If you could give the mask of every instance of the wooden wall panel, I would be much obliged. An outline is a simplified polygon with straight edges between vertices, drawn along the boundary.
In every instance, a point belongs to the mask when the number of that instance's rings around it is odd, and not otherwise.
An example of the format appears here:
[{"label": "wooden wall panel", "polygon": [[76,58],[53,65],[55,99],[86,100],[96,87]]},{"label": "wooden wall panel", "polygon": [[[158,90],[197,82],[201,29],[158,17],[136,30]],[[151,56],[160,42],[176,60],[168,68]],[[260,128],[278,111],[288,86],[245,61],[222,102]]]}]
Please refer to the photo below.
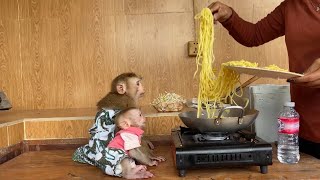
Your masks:
[{"label": "wooden wall panel", "polygon": [[[89,130],[93,125],[95,117],[95,109],[59,109],[57,110],[36,110],[21,112],[13,112],[7,111],[7,113],[1,113],[0,120],[0,146],[8,146],[8,138],[11,145],[17,143],[23,140],[30,140],[37,139],[35,140],[48,139],[64,139],[87,138],[89,137]],[[154,107],[146,106],[142,108],[142,112],[146,118],[146,128],[145,126],[146,135],[154,136],[159,135],[170,135],[172,129],[183,124],[178,116],[179,112],[158,113]],[[190,109],[185,109],[182,111],[186,111]]]},{"label": "wooden wall panel", "polygon": [[2,126],[4,127],[0,127],[0,148],[3,148],[8,146],[8,139],[7,130],[7,126]]},{"label": "wooden wall panel", "polygon": [[[221,63],[226,62],[232,60],[239,60],[243,59],[254,62],[258,62],[262,66],[273,64],[275,64],[280,67],[288,69],[288,61],[287,52],[285,44],[284,37],[281,37],[263,45],[258,47],[249,48],[242,45],[238,43],[229,35],[227,30],[219,23],[215,25],[215,42],[214,47],[215,61],[216,67],[219,67]],[[269,1],[255,0],[244,0],[240,1],[234,0],[222,0],[220,1],[230,6],[244,19],[250,22],[256,23],[259,20],[264,17],[273,10],[276,6],[280,4],[283,0],[273,0]],[[208,6],[214,0],[194,0],[194,6],[195,14],[199,13],[203,8]],[[257,81],[253,84],[259,84],[263,83],[272,84],[284,84],[287,82],[285,80],[281,80],[266,78],[262,78]],[[241,75],[242,82],[250,77],[247,75]],[[196,34],[198,34],[198,29],[196,26]]]},{"label": "wooden wall panel", "polygon": [[[111,81],[118,74],[129,71],[135,71],[143,76],[146,94],[140,105],[147,105],[163,91],[175,92],[187,98],[196,97],[198,89],[198,78],[192,78],[195,70],[195,58],[187,57],[187,42],[196,38],[195,34],[194,15],[211,2],[206,0],[48,0],[0,0],[0,88],[5,91],[12,103],[14,110],[43,109],[93,108],[98,100],[108,92]],[[283,39],[277,40],[257,48],[247,48],[236,43],[220,25],[216,25],[216,39],[215,52],[217,65],[224,61],[242,59],[252,60],[265,64],[274,63],[282,67],[287,66],[287,56]],[[264,1],[260,0],[223,0],[249,21],[256,21],[279,4],[281,0]],[[283,83],[283,81],[263,79],[258,83]]]},{"label": "wooden wall panel", "polygon": [[[144,78],[143,82],[145,86],[146,92],[143,102],[144,104],[148,104],[161,93],[166,91],[171,92],[175,92],[184,96],[189,97],[193,97],[198,90],[193,85],[198,85],[197,81],[193,79],[193,74],[195,70],[195,64],[192,58],[185,57],[186,43],[190,39],[185,37],[193,36],[191,30],[185,30],[194,26],[185,21],[186,18],[190,19],[194,18],[192,14],[177,14],[175,15],[157,15],[129,16],[127,21],[131,21],[127,29],[130,29],[129,34],[130,38],[128,38],[126,44],[128,52],[127,53],[128,64],[131,71],[138,71],[139,67],[144,69],[141,74],[142,74]],[[134,24],[142,24],[143,22],[147,22],[148,26],[137,26]],[[180,28],[178,29],[173,28],[180,24]],[[139,40],[134,40],[135,35]],[[146,47],[143,49],[138,47]]]},{"label": "wooden wall panel", "polygon": [[146,14],[163,13],[167,13],[174,12],[172,13],[191,11],[193,10],[193,5],[192,0],[126,0],[124,4],[124,10],[126,14]]},{"label": "wooden wall panel", "polygon": [[18,17],[18,10],[17,1],[9,1],[0,1],[0,90],[2,90],[6,93],[13,105],[20,107],[22,106],[22,82],[21,75],[22,77],[21,64],[20,60],[21,56],[20,49],[21,51],[20,41],[20,37],[19,33],[20,29]]},{"label": "wooden wall panel", "polygon": [[93,120],[84,119],[82,120],[63,120],[55,121],[51,119],[45,120],[38,120],[40,119],[35,120],[29,119],[30,120],[26,120],[25,125],[25,140],[44,139],[64,139],[81,138],[85,138],[89,137],[88,129],[92,126],[93,122]]},{"label": "wooden wall panel", "polygon": [[186,43],[194,38],[193,0],[93,0],[49,0],[45,1],[37,0],[20,0],[16,1],[2,0],[0,6],[12,9],[8,11],[1,11],[0,26],[0,40],[1,68],[5,70],[1,72],[0,86],[8,95],[15,110],[28,109],[88,108],[95,107],[96,102],[109,91],[111,80],[118,74],[133,70],[144,77],[144,83],[147,93],[141,105],[147,105],[160,93],[166,91],[173,91],[187,97],[193,97],[196,93],[197,79],[192,79],[195,68],[194,58],[186,57]]},{"label": "wooden wall panel", "polygon": [[22,122],[19,123],[10,125],[8,125],[8,143],[9,147],[11,145],[17,144],[24,140],[24,123]]},{"label": "wooden wall panel", "polygon": [[[46,120],[33,119],[35,120],[29,119],[25,121],[25,140],[44,139],[63,139],[84,138],[88,138],[89,136],[88,130],[92,126],[93,120],[63,120],[55,121],[50,119]],[[183,126],[182,122],[178,116],[162,116],[160,117],[146,117],[145,135],[170,135],[172,129],[179,126]]]}]

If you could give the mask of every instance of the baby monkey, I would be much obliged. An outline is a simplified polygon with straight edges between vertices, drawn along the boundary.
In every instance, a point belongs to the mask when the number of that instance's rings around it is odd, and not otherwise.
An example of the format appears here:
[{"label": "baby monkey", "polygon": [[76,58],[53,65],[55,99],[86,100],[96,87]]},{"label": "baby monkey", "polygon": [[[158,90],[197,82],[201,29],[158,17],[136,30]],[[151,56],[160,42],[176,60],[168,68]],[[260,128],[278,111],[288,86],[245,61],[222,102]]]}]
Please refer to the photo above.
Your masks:
[{"label": "baby monkey", "polygon": [[[136,108],[128,108],[121,111],[117,116],[115,120],[116,126],[122,130],[117,132],[114,139],[108,144],[107,148],[119,149],[123,150],[129,157],[124,158],[120,163],[122,170],[122,176],[128,179],[143,178],[147,178],[154,177],[152,173],[146,170],[147,168],[143,165],[153,166],[157,166],[159,162],[165,161],[165,158],[161,156],[156,157],[152,152],[148,151],[141,151],[141,138],[144,132],[142,129],[145,124],[145,119],[140,110]],[[137,161],[140,165],[136,165],[134,161],[130,160],[131,158]]]}]

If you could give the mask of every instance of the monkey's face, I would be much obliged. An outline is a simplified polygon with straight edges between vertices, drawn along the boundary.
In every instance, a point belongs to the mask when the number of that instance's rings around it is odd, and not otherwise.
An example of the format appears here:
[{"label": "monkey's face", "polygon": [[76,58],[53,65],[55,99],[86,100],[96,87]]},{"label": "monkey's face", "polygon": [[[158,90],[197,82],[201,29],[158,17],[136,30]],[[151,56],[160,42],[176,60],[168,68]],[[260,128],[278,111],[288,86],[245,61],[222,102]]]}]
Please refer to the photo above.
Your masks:
[{"label": "monkey's face", "polygon": [[145,121],[146,121],[144,116],[142,115],[141,111],[137,109],[130,110],[130,116],[132,118],[130,118],[132,122],[131,125],[136,127],[140,127],[140,128],[144,127],[145,123]]},{"label": "monkey's face", "polygon": [[145,93],[144,88],[141,82],[141,79],[133,77],[133,78],[128,79],[127,83],[126,94],[130,97],[134,99],[136,101],[138,101],[139,98],[143,97],[144,93]]}]

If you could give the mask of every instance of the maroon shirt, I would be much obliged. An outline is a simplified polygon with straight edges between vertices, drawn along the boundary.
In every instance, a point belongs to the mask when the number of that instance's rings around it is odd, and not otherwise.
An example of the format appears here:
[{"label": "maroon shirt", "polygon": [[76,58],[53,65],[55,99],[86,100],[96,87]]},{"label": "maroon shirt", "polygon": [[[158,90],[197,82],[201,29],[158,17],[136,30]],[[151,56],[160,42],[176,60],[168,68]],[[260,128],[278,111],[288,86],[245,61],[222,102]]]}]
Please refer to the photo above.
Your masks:
[{"label": "maroon shirt", "polygon": [[[285,34],[285,40],[289,58],[289,69],[293,72],[303,73],[317,58],[320,58],[320,14],[312,4],[312,1],[315,5],[320,3],[320,0],[285,0],[272,12],[255,24],[243,20],[233,11],[232,16],[226,21],[222,23],[232,37],[240,43],[249,47],[261,45]],[[296,104],[296,109],[300,115],[300,129],[299,136],[305,139],[315,142],[320,143],[320,89],[315,89],[298,86],[291,84],[291,98]]]}]

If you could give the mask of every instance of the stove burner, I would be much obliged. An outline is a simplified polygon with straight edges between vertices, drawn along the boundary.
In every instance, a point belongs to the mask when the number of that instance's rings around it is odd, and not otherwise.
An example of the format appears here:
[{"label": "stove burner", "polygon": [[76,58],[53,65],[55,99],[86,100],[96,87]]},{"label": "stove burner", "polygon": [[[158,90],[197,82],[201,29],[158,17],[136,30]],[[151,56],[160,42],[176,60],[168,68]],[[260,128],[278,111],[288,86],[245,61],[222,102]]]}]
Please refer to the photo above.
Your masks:
[{"label": "stove burner", "polygon": [[255,134],[248,131],[241,131],[229,134],[227,133],[218,133],[214,132],[210,133],[201,133],[187,128],[179,127],[181,128],[172,130],[172,137],[174,142],[176,166],[179,171],[179,176],[185,176],[186,170],[192,168],[209,167],[253,165],[260,166],[260,173],[266,173],[268,172],[267,166],[272,164],[272,145],[255,136]]},{"label": "stove burner", "polygon": [[181,143],[185,146],[199,146],[220,145],[237,145],[246,144],[250,143],[251,144],[258,141],[255,137],[256,137],[256,134],[248,131],[240,131],[235,133],[213,132],[200,133],[200,132],[183,127],[180,127],[179,134],[181,137]]},{"label": "stove burner", "polygon": [[218,141],[227,140],[231,138],[226,134],[222,134],[210,133],[205,133],[203,134],[197,134],[193,136],[194,141],[197,142],[212,141]]}]

